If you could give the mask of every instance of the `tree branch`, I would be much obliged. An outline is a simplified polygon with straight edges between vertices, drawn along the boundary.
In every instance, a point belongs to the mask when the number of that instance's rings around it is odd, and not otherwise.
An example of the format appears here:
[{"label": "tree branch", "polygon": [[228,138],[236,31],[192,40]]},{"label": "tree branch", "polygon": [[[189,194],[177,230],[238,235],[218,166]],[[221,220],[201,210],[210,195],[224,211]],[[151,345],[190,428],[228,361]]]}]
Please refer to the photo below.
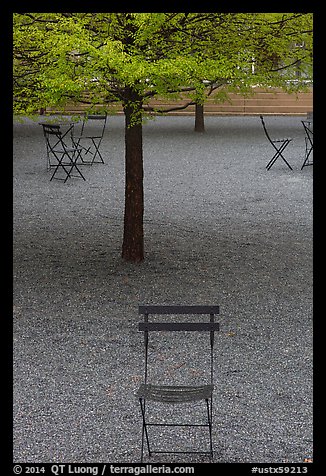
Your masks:
[{"label": "tree branch", "polygon": [[[188,101],[185,105],[176,106],[166,109],[158,109],[148,105],[142,107],[145,112],[156,112],[162,114],[167,112],[171,112],[185,109],[189,106],[197,104],[195,100],[190,100],[192,101]],[[221,82],[220,84],[216,84],[216,80],[210,85],[210,89],[207,94],[206,97],[210,96],[214,90],[215,90],[222,86],[225,83]],[[183,91],[189,91],[194,90],[197,88],[184,88]],[[177,92],[179,91],[175,91],[173,92]]]},{"label": "tree branch", "polygon": [[163,113],[169,112],[186,109],[187,107],[191,105],[195,105],[197,103],[194,101],[190,101],[184,105],[180,106],[176,106],[171,108],[165,109],[157,109],[149,105],[143,106],[143,110],[146,112],[155,112],[161,114],[165,114]]},{"label": "tree branch", "polygon": [[270,72],[277,72],[283,70],[284,70],[293,66],[301,62],[302,60],[301,58],[296,60],[292,63],[288,64],[284,66],[279,67],[274,69],[271,69]]}]

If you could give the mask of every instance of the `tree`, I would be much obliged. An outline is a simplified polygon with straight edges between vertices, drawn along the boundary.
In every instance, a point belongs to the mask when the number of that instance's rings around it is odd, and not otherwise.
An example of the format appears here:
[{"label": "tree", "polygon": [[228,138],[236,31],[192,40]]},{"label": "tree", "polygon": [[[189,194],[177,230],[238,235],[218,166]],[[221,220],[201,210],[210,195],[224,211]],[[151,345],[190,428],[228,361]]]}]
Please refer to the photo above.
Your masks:
[{"label": "tree", "polygon": [[[253,94],[253,82],[262,86],[270,86],[279,87],[288,92],[295,92],[306,89],[305,80],[312,80],[312,15],[295,14],[262,14],[246,15],[234,17],[228,22],[224,22],[224,34],[226,23],[228,36],[232,38],[241,35],[245,40],[242,45],[243,50],[239,50],[237,54],[238,68],[240,72],[240,85],[234,77],[231,82],[228,78],[219,78],[218,84],[210,84],[205,98],[200,90],[197,97],[181,106],[155,111],[163,113],[184,109],[191,105],[195,105],[195,132],[205,132],[204,119],[204,105],[207,98],[214,91],[219,88],[224,88],[215,96],[215,100],[228,100],[228,92],[233,90],[248,95]],[[220,36],[216,36],[216,31],[214,27],[209,33],[212,45],[220,44]],[[214,58],[218,50],[214,47],[210,51],[210,57]],[[232,52],[238,51],[232,41],[228,45]],[[246,52],[246,57],[242,57],[243,52]],[[251,70],[252,74],[247,74]]]},{"label": "tree", "polygon": [[[124,232],[122,248],[122,256],[125,261],[139,262],[144,259],[143,224],[144,201],[143,181],[142,119],[151,112],[148,102],[152,97],[161,96],[177,98],[181,95],[187,95],[189,103],[203,104],[208,93],[221,85],[226,85],[230,91],[249,91],[252,84],[273,85],[289,88],[301,88],[302,84],[289,82],[292,76],[291,68],[298,64],[302,70],[311,64],[311,14],[158,13],[25,13],[14,15],[14,112],[21,114],[27,114],[50,105],[63,105],[68,101],[85,101],[85,90],[87,90],[90,111],[97,102],[104,102],[107,107],[116,100],[122,103],[125,119],[125,162],[126,166]],[[294,47],[304,41],[305,49]],[[252,61],[257,65],[252,75]]]}]

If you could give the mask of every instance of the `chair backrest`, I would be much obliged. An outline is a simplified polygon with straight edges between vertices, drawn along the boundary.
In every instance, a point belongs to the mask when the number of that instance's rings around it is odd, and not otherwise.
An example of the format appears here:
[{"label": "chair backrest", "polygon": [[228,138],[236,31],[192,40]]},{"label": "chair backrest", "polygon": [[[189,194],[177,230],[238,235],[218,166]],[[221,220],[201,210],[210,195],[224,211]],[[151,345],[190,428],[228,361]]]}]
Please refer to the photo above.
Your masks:
[{"label": "chair backrest", "polygon": [[[213,353],[214,339],[214,332],[219,330],[219,323],[215,322],[215,315],[219,313],[219,306],[215,305],[139,305],[139,314],[144,315],[144,321],[138,323],[138,329],[144,332],[145,356],[145,384],[147,380],[148,350],[149,332],[180,332],[185,331],[210,332],[210,377],[211,383],[213,383],[213,361],[214,357]],[[209,315],[209,322],[194,322],[190,321],[182,322],[173,321],[155,322],[149,322],[149,315]]]},{"label": "chair backrest", "polygon": [[43,132],[45,139],[48,153],[53,151],[53,150],[59,143],[62,147],[66,147],[62,139],[63,135],[59,125],[45,124],[41,124],[43,128]]},{"label": "chair backrest", "polygon": [[81,136],[88,134],[87,129],[89,129],[88,125],[89,126],[93,125],[95,123],[92,121],[97,121],[98,124],[101,125],[100,133],[95,134],[100,137],[103,138],[107,120],[107,114],[85,114],[82,124],[81,131]]},{"label": "chair backrest", "polygon": [[43,124],[42,123],[43,128],[43,132],[46,136],[50,134],[51,135],[61,136],[62,134],[59,125]]},{"label": "chair backrest", "polygon": [[273,143],[273,142],[267,130],[264,119],[262,115],[260,115],[260,117],[264,131],[266,136],[271,143]]}]

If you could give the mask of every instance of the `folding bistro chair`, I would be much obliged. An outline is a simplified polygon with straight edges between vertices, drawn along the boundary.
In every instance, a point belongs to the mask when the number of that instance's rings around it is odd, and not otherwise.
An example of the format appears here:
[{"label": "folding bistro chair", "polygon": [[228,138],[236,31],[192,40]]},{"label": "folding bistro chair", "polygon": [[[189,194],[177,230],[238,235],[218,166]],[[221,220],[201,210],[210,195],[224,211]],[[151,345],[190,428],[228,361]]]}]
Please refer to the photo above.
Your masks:
[{"label": "folding bistro chair", "polygon": [[[139,314],[144,315],[144,322],[139,322],[139,330],[144,332],[145,356],[145,370],[144,383],[140,385],[136,394],[140,403],[142,421],[141,462],[143,461],[145,439],[146,441],[149,457],[153,454],[162,453],[169,453],[176,454],[181,453],[206,454],[213,458],[212,423],[213,391],[214,387],[213,380],[214,355],[213,351],[214,341],[214,332],[219,330],[219,324],[214,320],[215,314],[219,314],[219,306],[205,305],[139,305]],[[205,331],[210,333],[210,371],[204,382],[200,381],[200,385],[182,385],[170,384],[149,382],[149,357],[148,349],[149,345],[149,334],[156,331],[171,332],[181,332],[182,337],[189,331]],[[172,451],[165,449],[153,450],[149,439],[149,427],[208,427],[209,450],[203,451]],[[152,419],[147,422],[146,406],[151,401],[151,406],[156,405],[152,402],[158,402],[164,404],[182,404],[203,402],[204,406],[202,409],[207,416],[207,422],[203,423],[165,423],[165,419],[157,421]],[[149,322],[148,315],[210,315],[209,322],[192,322],[188,318],[188,322],[169,321],[161,322]],[[176,414],[175,408],[172,415]],[[198,363],[196,354],[196,363]],[[152,354],[150,360],[153,360]]]},{"label": "folding bistro chair", "polygon": [[[77,177],[85,178],[77,165],[77,161],[81,156],[82,148],[73,146],[74,147],[69,147],[64,140],[64,138],[70,131],[73,126],[72,126],[64,133],[60,130],[60,125],[42,123],[43,131],[46,143],[48,163],[48,168],[53,167],[54,169],[52,176],[51,175],[50,181],[54,178],[66,181],[68,178],[77,176],[72,174],[74,170],[78,173]],[[64,178],[56,176],[59,170],[63,170],[65,174]]]},{"label": "folding bistro chair", "polygon": [[[104,165],[104,160],[101,154],[100,150],[100,146],[103,138],[107,120],[107,114],[102,115],[98,115],[85,115],[84,117],[79,135],[73,135],[73,140],[76,147],[82,147],[84,152],[82,160],[84,164],[103,163]],[[96,125],[99,126],[98,133],[95,134],[92,127]],[[90,160],[85,160],[85,157],[89,154]],[[96,160],[97,156],[99,160]]]},{"label": "folding bistro chair", "polygon": [[260,117],[266,137],[276,151],[274,155],[267,165],[266,168],[268,171],[272,167],[278,158],[281,157],[283,160],[291,170],[293,170],[292,168],[285,158],[284,159],[283,153],[285,149],[293,139],[291,138],[286,138],[272,139],[269,134],[266,127],[263,116],[261,114]]},{"label": "folding bistro chair", "polygon": [[303,125],[305,132],[305,156],[303,164],[301,168],[301,170],[306,166],[310,165],[314,165],[312,160],[310,160],[311,153],[313,152],[313,122],[309,120],[305,120],[307,121],[301,121]]},{"label": "folding bistro chair", "polygon": [[[58,126],[61,133],[61,140],[66,142],[66,136],[70,135],[71,139],[73,129],[74,127],[74,123],[64,122],[59,121],[55,123],[45,122],[39,122],[43,129],[43,133],[45,138],[46,147],[47,163],[47,170],[49,170],[57,165],[57,161],[53,155],[52,150],[53,147],[56,143],[55,139],[51,140],[46,136],[44,126],[51,126],[53,131],[53,126]],[[59,144],[61,141],[56,142]]]}]

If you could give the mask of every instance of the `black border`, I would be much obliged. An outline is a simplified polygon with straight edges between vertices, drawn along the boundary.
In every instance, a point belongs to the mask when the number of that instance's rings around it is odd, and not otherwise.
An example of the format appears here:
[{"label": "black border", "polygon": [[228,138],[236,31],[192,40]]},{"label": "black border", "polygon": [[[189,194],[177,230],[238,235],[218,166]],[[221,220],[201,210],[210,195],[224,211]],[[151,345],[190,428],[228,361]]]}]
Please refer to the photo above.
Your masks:
[{"label": "black border", "polygon": [[[248,2],[238,5],[227,2],[223,5],[210,2],[201,1],[192,11],[212,12],[218,10],[224,12],[237,12],[260,11],[263,5],[263,11],[281,12],[292,11],[314,13],[314,93],[315,137],[314,145],[316,160],[313,173],[314,181],[314,347],[314,443],[315,451],[313,463],[286,464],[282,463],[212,463],[211,467],[220,470],[223,475],[229,472],[236,474],[252,474],[252,467],[259,466],[262,473],[267,473],[266,468],[293,467],[308,467],[308,474],[318,474],[322,459],[320,437],[321,417],[320,413],[323,406],[321,387],[320,365],[323,355],[320,350],[324,336],[320,326],[322,322],[321,309],[322,280],[323,224],[324,220],[321,215],[324,183],[322,148],[322,138],[321,127],[325,124],[322,117],[323,107],[323,74],[322,70],[324,54],[323,44],[322,23],[325,18],[322,14],[321,3],[305,2],[290,3],[282,2],[274,2],[268,5],[255,2]],[[1,388],[7,390],[3,391],[1,425],[1,462],[8,466],[8,473],[4,469],[4,474],[13,474],[13,412],[12,383],[12,338],[13,334],[12,323],[13,268],[12,251],[13,236],[12,229],[13,218],[12,213],[13,205],[12,189],[9,185],[13,175],[10,154],[12,146],[12,13],[23,11],[51,11],[57,6],[50,3],[48,5],[33,1],[27,3],[13,2],[1,6],[1,41],[2,125],[6,146],[2,151],[2,167],[5,167],[5,176],[1,187],[2,197],[2,221],[5,225],[2,229],[2,235],[5,234],[5,249],[2,254],[4,258],[2,267],[4,288],[1,310],[2,322],[5,331],[1,333],[2,340],[1,351],[2,375],[5,381]],[[188,10],[189,4],[185,5],[173,3],[170,7],[165,1],[161,6],[155,1],[156,11],[181,11]],[[71,11],[82,11],[90,8],[82,2],[71,1],[66,5],[60,5],[58,10]],[[139,11],[139,4],[124,2],[119,11]],[[53,474],[50,470],[51,464],[32,464],[22,463],[22,467],[46,467],[46,472],[40,474]],[[170,465],[162,463],[166,466],[194,466],[196,474],[208,466],[204,464],[186,464]],[[97,5],[93,1],[92,6],[93,11],[105,11],[103,2]],[[121,466],[142,466],[138,464],[121,463]],[[113,466],[120,466],[115,461]]]}]

